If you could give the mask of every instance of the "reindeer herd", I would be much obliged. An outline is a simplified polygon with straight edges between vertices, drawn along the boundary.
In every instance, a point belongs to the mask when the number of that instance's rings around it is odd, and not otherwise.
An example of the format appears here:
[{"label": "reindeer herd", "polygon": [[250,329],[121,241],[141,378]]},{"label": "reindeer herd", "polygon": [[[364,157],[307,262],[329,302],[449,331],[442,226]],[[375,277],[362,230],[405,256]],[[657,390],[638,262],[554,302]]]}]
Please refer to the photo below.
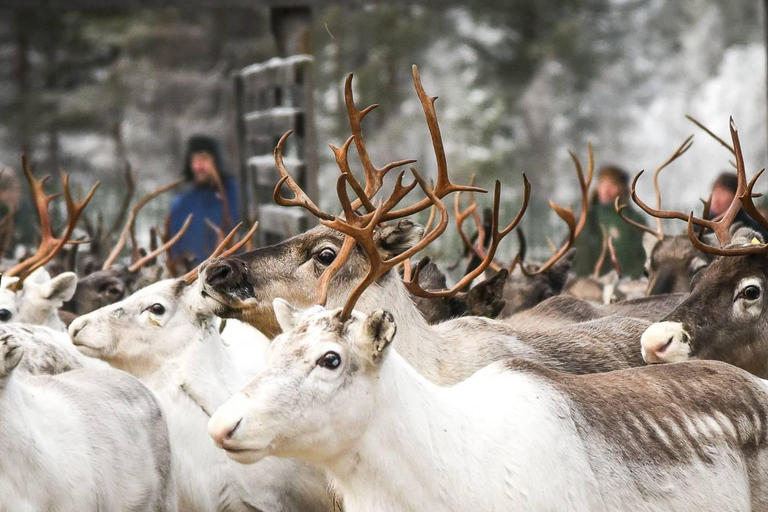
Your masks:
[{"label": "reindeer herd", "polygon": [[[236,243],[237,225],[204,263],[181,270],[161,257],[185,229],[142,252],[134,243],[128,266],[121,257],[129,239],[135,241],[135,219],[142,206],[172,186],[161,187],[137,203],[107,254],[86,253],[73,238],[96,186],[78,203],[63,178],[67,223],[57,238],[49,210],[54,198],[23,161],[40,219],[42,239],[33,255],[3,262],[0,302],[0,511],[336,511],[683,510],[708,511],[768,510],[768,386],[768,317],[765,297],[768,243],[733,221],[741,208],[768,230],[768,221],[752,202],[759,173],[748,183],[737,130],[730,124],[739,188],[730,208],[716,219],[661,208],[658,173],[690,148],[690,138],[655,172],[656,207],[644,203],[632,185],[632,198],[649,216],[684,220],[687,233],[674,236],[643,226],[647,280],[624,279],[618,265],[609,275],[571,276],[572,246],[585,225],[594,164],[591,146],[586,168],[572,155],[581,194],[579,213],[550,203],[569,231],[547,262],[529,262],[518,226],[528,208],[532,188],[524,175],[521,206],[506,227],[500,219],[501,183],[496,181],[492,207],[483,218],[475,196],[485,190],[451,181],[435,108],[413,67],[414,84],[425,115],[438,170],[433,185],[412,168],[389,181],[387,173],[415,161],[401,160],[376,168],[367,153],[361,122],[373,108],[357,109],[349,75],[344,92],[352,135],[333,151],[340,171],[336,185],[338,215],[321,209],[292,178],[282,158],[288,132],[274,150],[280,178],[273,195],[279,205],[306,209],[320,225],[271,247],[249,248],[257,222]],[[464,275],[450,289],[438,263],[415,257],[448,230],[450,214],[443,200],[453,194],[453,219],[471,259]],[[521,251],[510,262],[498,260],[500,243],[514,230],[521,237]],[[348,154],[353,144],[364,171],[364,183],[353,174]],[[612,241],[606,234],[601,259],[613,258]],[[478,233],[474,242],[463,230],[471,218]],[[413,221],[415,214],[431,212],[425,227]]]}]

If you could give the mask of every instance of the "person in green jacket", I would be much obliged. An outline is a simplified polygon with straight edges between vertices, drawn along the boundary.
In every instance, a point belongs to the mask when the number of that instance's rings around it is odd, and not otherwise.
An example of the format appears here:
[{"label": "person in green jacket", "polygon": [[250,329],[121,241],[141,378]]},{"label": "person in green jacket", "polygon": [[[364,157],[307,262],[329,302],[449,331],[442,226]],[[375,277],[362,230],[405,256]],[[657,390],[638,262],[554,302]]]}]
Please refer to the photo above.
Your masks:
[{"label": "person in green jacket", "polygon": [[[628,205],[624,212],[627,217],[642,224],[646,224],[645,218],[630,206],[629,193],[629,176],[623,169],[614,165],[606,165],[599,170],[597,177],[597,185],[591,199],[585,227],[574,245],[576,252],[572,269],[579,276],[592,275],[601,253],[603,236],[601,225],[607,230],[608,235],[612,237],[617,259],[624,274],[631,278],[641,278],[644,274],[645,254],[642,241],[643,237],[642,231],[624,221],[614,209],[615,198],[620,197],[620,203]],[[607,273],[613,268],[610,258],[606,258],[600,270],[600,275]]]}]

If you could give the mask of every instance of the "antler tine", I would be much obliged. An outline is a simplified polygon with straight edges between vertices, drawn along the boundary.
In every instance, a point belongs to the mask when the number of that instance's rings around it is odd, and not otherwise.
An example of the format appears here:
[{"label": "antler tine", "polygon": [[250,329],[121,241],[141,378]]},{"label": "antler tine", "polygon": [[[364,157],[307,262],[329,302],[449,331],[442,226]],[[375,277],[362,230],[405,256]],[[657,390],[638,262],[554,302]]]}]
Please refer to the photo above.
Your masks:
[{"label": "antler tine", "polygon": [[132,264],[128,269],[129,272],[135,272],[137,271],[149,262],[155,259],[156,257],[169,249],[184,235],[190,225],[193,215],[189,214],[184,223],[177,233],[172,238],[162,245],[154,249],[149,253]]},{"label": "antler tine", "polygon": [[620,198],[616,196],[614,203],[615,210],[620,217],[627,223],[645,232],[649,233],[653,235],[660,240],[663,239],[663,230],[656,230],[639,222],[635,221],[624,214],[624,211],[627,207],[627,205],[620,205]]},{"label": "antler tine", "polygon": [[[694,135],[690,135],[663,164],[657,168],[654,174],[654,188],[656,200],[656,208],[661,210],[661,193],[658,178],[661,171],[680,157],[692,147]],[[664,232],[661,218],[656,218],[657,223],[658,237],[663,239]]]},{"label": "antler tine", "polygon": [[[437,162],[437,179],[433,192],[436,197],[442,198],[451,193],[461,191],[485,193],[484,189],[471,186],[456,185],[450,181],[446,157],[436,112],[434,104],[438,97],[429,97],[422,86],[417,66],[413,64],[412,69],[414,84],[424,112],[431,138],[433,148]],[[391,212],[384,216],[383,221],[396,219],[408,216],[423,210],[430,206],[431,202],[428,197],[410,206]]]},{"label": "antler tine", "polygon": [[228,257],[235,253],[243,247],[247,245],[255,233],[259,225],[259,221],[255,221],[252,225],[251,229],[236,243],[231,247],[220,254],[216,257],[224,258]]},{"label": "antler tine", "polygon": [[[476,256],[483,262],[488,258],[488,254],[484,247],[485,231],[477,213],[478,208],[472,192],[469,193],[470,199],[470,205],[463,211],[460,210],[460,204],[461,190],[454,197],[454,202],[455,224],[460,237],[465,246]],[[463,231],[463,222],[472,214],[478,231],[477,243],[473,244]],[[497,272],[504,267],[492,260],[487,264],[491,269]],[[469,185],[474,185],[475,176],[473,175]]]},{"label": "antler tine", "polygon": [[184,182],[184,178],[181,178],[158,188],[141,198],[131,210],[129,214],[126,222],[116,244],[102,265],[102,271],[110,268],[115,262],[126,243],[128,237],[132,232],[138,212],[148,203],[153,199],[159,195],[174,188]]},{"label": "antler tine", "polygon": [[[315,204],[298,185],[289,174],[285,165],[283,157],[283,150],[286,139],[294,132],[289,129],[280,139],[274,151],[274,158],[276,166],[281,176],[281,178],[273,190],[273,198],[276,204],[283,206],[301,206],[320,219],[329,220],[333,220],[333,216],[319,209]],[[294,194],[294,198],[289,199],[281,196],[281,190],[284,184],[287,184],[289,188]]]},{"label": "antler tine", "polygon": [[[70,242],[69,238],[74,230],[82,213],[93,197],[94,193],[98,189],[100,182],[96,182],[82,201],[78,203],[72,197],[69,185],[69,175],[65,173],[62,176],[63,187],[68,219],[64,233],[60,239],[50,238],[51,243],[46,252],[40,254],[41,258],[39,259],[20,276],[18,281],[14,285],[14,289],[20,289],[24,280],[36,270],[50,261],[66,244]],[[41,243],[41,249],[45,246]]]},{"label": "antler tine", "polygon": [[594,173],[594,158],[591,143],[587,143],[588,151],[588,166],[587,177],[585,178],[580,161],[573,151],[568,151],[575,165],[582,197],[582,203],[580,217],[576,229],[574,237],[578,237],[582,231],[586,223],[589,203],[588,193],[590,188]]},{"label": "antler tine", "polygon": [[205,222],[207,227],[211,229],[216,235],[217,239],[217,245],[221,243],[225,237],[224,233],[221,227],[212,222],[209,218],[205,218]]},{"label": "antler tine", "polygon": [[573,244],[576,238],[577,228],[577,223],[572,208],[567,209],[562,207],[550,200],[549,205],[566,224],[569,230],[569,234],[565,244],[543,264],[537,269],[532,271],[527,271],[521,264],[521,269],[526,275],[531,276],[542,274],[548,270],[561,258],[565,255]]},{"label": "antler tine", "polygon": [[[373,198],[381,187],[385,176],[391,169],[417,162],[413,159],[406,159],[392,162],[381,168],[377,168],[373,165],[366,148],[362,130],[362,121],[368,113],[379,106],[374,103],[361,111],[355,105],[352,87],[353,74],[349,74],[346,79],[344,89],[345,102],[351,129],[357,152],[362,163],[366,179],[364,194],[360,195],[360,191],[355,191],[359,196],[359,200],[354,203],[355,209],[364,204],[366,200]],[[354,186],[351,180],[350,185]]]},{"label": "antler tine", "polygon": [[503,229],[499,231],[500,200],[501,184],[499,180],[495,181],[491,242],[485,257],[479,266],[465,276],[451,289],[435,291],[424,290],[419,283],[419,277],[421,266],[417,266],[412,273],[411,280],[403,282],[409,292],[417,296],[425,298],[448,297],[459,294],[461,290],[487,269],[491,264],[501,241],[507,235],[519,224],[530,202],[531,184],[523,173],[524,192],[522,205],[514,219]]},{"label": "antler tine", "polygon": [[568,226],[569,234],[565,244],[561,247],[543,264],[538,269],[530,271],[526,269],[522,263],[522,258],[516,258],[520,264],[521,271],[529,277],[541,274],[550,269],[558,260],[564,256],[573,244],[576,239],[581,233],[586,223],[589,204],[588,193],[594,173],[594,158],[591,144],[588,142],[588,169],[586,179],[579,159],[571,150],[569,153],[575,166],[581,192],[581,204],[579,220],[577,222],[572,208],[566,209],[558,205],[552,201],[549,201],[550,206],[556,213]]},{"label": "antler tine", "polygon": [[208,258],[186,274],[181,279],[188,285],[196,281],[198,277],[200,269],[205,262],[217,257],[225,258],[233,254],[248,242],[255,232],[259,224],[257,220],[252,226],[248,233],[238,242],[229,249],[226,248],[242,225],[242,222],[238,223],[219,244]]},{"label": "antler tine", "polygon": [[742,207],[749,216],[760,224],[762,228],[768,231],[768,221],[754,204],[753,198],[758,196],[753,194],[753,189],[756,182],[765,170],[765,168],[763,168],[752,178],[745,191],[741,196],[740,199]]},{"label": "antler tine", "polygon": [[355,135],[351,135],[344,143],[340,149],[332,144],[329,145],[333,152],[338,166],[343,174],[348,174],[349,178],[349,182],[358,198],[352,205],[354,209],[364,206],[368,212],[372,212],[375,208],[371,202],[368,193],[363,188],[353,174],[350,167],[348,159],[348,152],[351,142],[355,140]]},{"label": "antler tine", "polygon": [[41,226],[41,241],[38,249],[33,256],[24,260],[5,272],[5,276],[13,276],[18,274],[36,263],[40,258],[44,257],[54,244],[56,240],[52,232],[51,220],[49,209],[50,203],[62,194],[46,195],[44,191],[44,184],[50,179],[50,175],[46,175],[41,179],[35,179],[32,170],[26,157],[26,155],[22,155],[22,169],[27,180],[33,197],[33,201],[37,210]]},{"label": "antler tine", "polygon": [[734,147],[729,144],[724,140],[696,119],[689,115],[685,115],[685,118],[693,123],[709,135],[727,149],[735,156],[735,151]]}]

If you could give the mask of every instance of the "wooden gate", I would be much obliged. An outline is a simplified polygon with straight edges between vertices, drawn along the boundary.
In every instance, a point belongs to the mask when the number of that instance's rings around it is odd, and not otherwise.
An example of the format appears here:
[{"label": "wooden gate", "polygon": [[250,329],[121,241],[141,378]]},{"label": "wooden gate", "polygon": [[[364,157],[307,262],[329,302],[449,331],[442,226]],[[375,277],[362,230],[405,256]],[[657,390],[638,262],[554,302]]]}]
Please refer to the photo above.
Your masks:
[{"label": "wooden gate", "polygon": [[258,246],[271,245],[306,230],[315,224],[316,219],[303,209],[281,207],[273,203],[272,192],[279,178],[272,153],[281,136],[288,130],[295,131],[286,143],[285,162],[296,182],[316,201],[317,195],[317,181],[318,165],[313,112],[312,83],[313,57],[305,55],[277,58],[241,69],[235,76],[241,200],[243,219],[258,219],[260,223],[257,233]]}]

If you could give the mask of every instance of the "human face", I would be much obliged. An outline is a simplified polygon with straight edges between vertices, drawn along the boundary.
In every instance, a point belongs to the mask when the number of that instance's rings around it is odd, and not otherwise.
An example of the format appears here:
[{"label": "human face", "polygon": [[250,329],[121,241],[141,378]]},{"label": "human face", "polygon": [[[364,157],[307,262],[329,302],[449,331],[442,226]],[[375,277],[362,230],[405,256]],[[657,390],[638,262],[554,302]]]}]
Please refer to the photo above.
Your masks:
[{"label": "human face", "polygon": [[616,197],[620,195],[621,191],[620,187],[610,179],[604,178],[598,182],[597,189],[597,193],[600,204],[613,204]]},{"label": "human face", "polygon": [[207,152],[196,152],[192,154],[191,159],[190,166],[193,174],[194,180],[197,185],[216,185],[217,171],[214,160],[211,154]]},{"label": "human face", "polygon": [[712,216],[716,216],[721,214],[726,210],[733,200],[735,193],[727,188],[720,186],[715,186],[712,191],[712,197],[710,211]]}]

